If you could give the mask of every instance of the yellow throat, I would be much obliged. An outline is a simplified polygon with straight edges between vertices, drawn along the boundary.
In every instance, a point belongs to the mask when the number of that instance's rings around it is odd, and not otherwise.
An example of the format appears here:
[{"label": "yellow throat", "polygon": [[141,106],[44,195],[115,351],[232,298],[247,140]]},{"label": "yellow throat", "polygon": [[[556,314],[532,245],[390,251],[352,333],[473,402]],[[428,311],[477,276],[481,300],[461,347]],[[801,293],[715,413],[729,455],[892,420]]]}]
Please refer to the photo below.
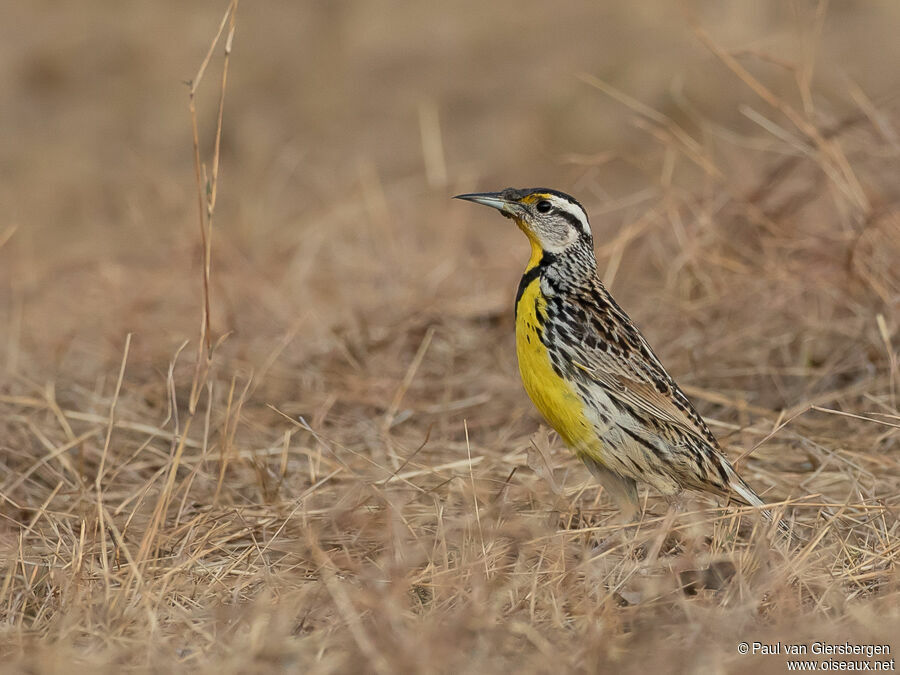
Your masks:
[{"label": "yellow throat", "polygon": [[[541,340],[542,329],[547,318],[546,309],[547,301],[541,291],[539,274],[534,276],[521,291],[516,307],[516,347],[520,373],[526,391],[534,404],[548,422],[568,445],[580,454],[593,439],[592,428],[584,414],[582,402],[569,382],[554,371],[548,349]],[[534,237],[523,225],[518,224],[528,237],[531,244],[531,256],[525,271],[527,277],[529,272],[539,265],[543,256],[543,251]]]}]

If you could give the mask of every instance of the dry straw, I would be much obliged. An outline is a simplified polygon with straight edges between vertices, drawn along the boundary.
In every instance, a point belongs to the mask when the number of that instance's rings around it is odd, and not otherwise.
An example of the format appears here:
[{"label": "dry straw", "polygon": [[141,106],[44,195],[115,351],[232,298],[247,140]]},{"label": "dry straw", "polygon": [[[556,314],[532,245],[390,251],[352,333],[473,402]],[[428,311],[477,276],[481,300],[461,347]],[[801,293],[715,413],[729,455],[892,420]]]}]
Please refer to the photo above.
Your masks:
[{"label": "dry straw", "polygon": [[[628,206],[642,214],[597,244],[608,278],[625,296],[746,477],[804,537],[791,548],[751,509],[721,509],[701,500],[674,514],[655,494],[645,494],[643,520],[625,528],[585,471],[553,436],[539,435],[508,355],[509,308],[452,276],[443,295],[424,270],[418,284],[384,283],[385,303],[316,343],[299,358],[284,356],[297,335],[308,340],[306,319],[291,322],[251,376],[240,350],[228,352],[214,333],[213,236],[229,56],[235,34],[236,1],[231,4],[189,90],[198,197],[202,288],[200,332],[193,368],[179,348],[163,376],[131,363],[132,337],[123,338],[118,368],[107,381],[39,386],[17,375],[0,392],[4,475],[0,476],[0,663],[7,667],[171,670],[180,666],[199,672],[371,672],[726,671],[767,668],[736,654],[740,639],[888,641],[900,634],[897,355],[900,241],[898,151],[888,105],[870,102],[855,89],[856,112],[831,121],[815,110],[808,72],[797,72],[800,108],[772,92],[745,65],[760,54],[731,54],[700,29],[696,36],[758,99],[743,110],[762,132],[744,137],[700,117],[685,104],[677,122],[590,75],[583,80],[631,109],[637,126],[664,150],[660,171]],[[202,163],[196,93],[219,49],[222,67],[211,164]],[[436,107],[421,108],[422,147],[431,184],[449,183]],[[768,150],[736,178],[722,149],[738,145]],[[677,187],[672,167],[683,162],[699,168],[696,191]],[[412,256],[395,231],[380,230],[374,240]],[[634,273],[663,258],[659,275]],[[243,278],[263,298],[266,282]],[[13,228],[0,232],[0,249],[15,234]],[[465,265],[462,248],[446,254]],[[381,192],[377,175],[366,184]]]}]

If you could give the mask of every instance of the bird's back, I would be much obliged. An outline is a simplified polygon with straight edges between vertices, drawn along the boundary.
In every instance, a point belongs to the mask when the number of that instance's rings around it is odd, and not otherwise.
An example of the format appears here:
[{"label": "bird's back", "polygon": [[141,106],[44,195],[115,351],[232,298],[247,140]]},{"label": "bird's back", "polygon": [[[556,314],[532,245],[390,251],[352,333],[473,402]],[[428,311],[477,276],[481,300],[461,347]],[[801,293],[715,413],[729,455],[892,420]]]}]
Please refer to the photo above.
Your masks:
[{"label": "bird's back", "polygon": [[581,456],[622,477],[648,483],[664,494],[675,494],[685,488],[735,496],[740,503],[761,504],[755,493],[739,478],[720,449],[716,439],[683,392],[671,378],[643,336],[594,274],[580,283],[566,283],[565,261],[544,268],[524,285],[517,302],[517,350],[522,379],[529,396],[553,428]]}]

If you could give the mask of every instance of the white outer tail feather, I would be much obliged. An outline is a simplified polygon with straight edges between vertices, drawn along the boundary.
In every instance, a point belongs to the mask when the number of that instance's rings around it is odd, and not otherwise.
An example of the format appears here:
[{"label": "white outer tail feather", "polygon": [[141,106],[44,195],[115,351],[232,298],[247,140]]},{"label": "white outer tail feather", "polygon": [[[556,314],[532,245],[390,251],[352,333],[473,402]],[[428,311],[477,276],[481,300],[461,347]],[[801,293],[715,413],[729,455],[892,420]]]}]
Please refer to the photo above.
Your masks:
[{"label": "white outer tail feather", "polygon": [[[732,491],[739,497],[739,499],[748,505],[756,507],[765,507],[765,503],[747,483],[729,466],[730,481],[729,486]],[[783,520],[774,516],[770,509],[766,508],[760,508],[760,512],[768,521],[776,523],[781,531],[789,537],[791,536],[791,530]]]}]

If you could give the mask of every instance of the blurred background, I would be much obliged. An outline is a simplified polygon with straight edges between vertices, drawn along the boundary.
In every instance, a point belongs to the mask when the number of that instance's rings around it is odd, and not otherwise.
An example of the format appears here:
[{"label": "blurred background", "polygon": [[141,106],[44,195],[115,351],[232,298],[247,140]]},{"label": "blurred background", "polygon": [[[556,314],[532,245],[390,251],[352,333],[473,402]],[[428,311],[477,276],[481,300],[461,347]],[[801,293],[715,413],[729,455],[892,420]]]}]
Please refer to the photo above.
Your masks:
[{"label": "blurred background", "polygon": [[[498,307],[508,303],[526,247],[508,224],[447,200],[461,190],[544,185],[571,192],[592,211],[598,245],[607,242],[677,188],[708,194],[722,191],[722,175],[738,191],[751,188],[761,164],[790,151],[742,110],[778,117],[697,38],[695,26],[707,32],[775,93],[800,110],[806,103],[825,127],[866,101],[882,102],[898,85],[900,7],[894,2],[614,3],[576,1],[559,8],[542,3],[479,3],[327,2],[246,4],[240,13],[225,105],[220,197],[216,219],[214,318],[216,333],[251,328],[248,340],[277,333],[306,311],[325,324],[375,302],[394,312],[430,293],[489,295]],[[187,90],[224,10],[218,2],[123,4],[90,1],[76,5],[52,2],[13,3],[4,10],[0,67],[4,121],[1,151],[3,228],[18,228],[2,250],[3,325],[15,327],[16,359],[33,359],[39,368],[76,368],[90,352],[93,360],[134,330],[137,349],[170,352],[195,326],[198,239]],[[658,125],[584,81],[595,77],[683,127],[723,173],[717,179],[652,129]],[[198,95],[204,160],[211,150],[221,62],[219,50]],[[797,82],[815,91],[814,101],[803,101]]]},{"label": "blurred background", "polygon": [[[185,428],[200,326],[202,258],[188,91],[227,7],[221,0],[135,2],[5,2],[0,30],[0,560],[0,654],[37,670],[68,670],[70,663],[191,664],[201,672],[259,672],[304,664],[313,672],[452,672],[681,669],[685,672],[780,672],[783,661],[734,660],[737,639],[766,638],[896,639],[898,615],[897,331],[900,326],[900,115],[900,4],[892,0],[564,2],[241,2],[225,97],[210,287],[212,339],[219,342],[191,430]],[[553,187],[574,195],[589,210],[602,276],[734,457],[755,448],[741,463],[742,474],[769,500],[815,497],[844,514],[834,519],[818,506],[796,507],[797,519],[822,537],[800,559],[770,557],[772,542],[706,509],[671,547],[658,517],[667,507],[651,493],[644,532],[660,557],[615,547],[606,558],[594,549],[616,514],[558,439],[534,434],[541,422],[519,384],[513,344],[513,299],[529,246],[512,223],[451,196],[506,187]],[[209,166],[223,63],[220,44],[198,88],[200,155]],[[704,579],[713,564],[730,568],[729,584],[684,588],[684,570]],[[132,336],[120,389],[116,383],[128,333]]]}]

